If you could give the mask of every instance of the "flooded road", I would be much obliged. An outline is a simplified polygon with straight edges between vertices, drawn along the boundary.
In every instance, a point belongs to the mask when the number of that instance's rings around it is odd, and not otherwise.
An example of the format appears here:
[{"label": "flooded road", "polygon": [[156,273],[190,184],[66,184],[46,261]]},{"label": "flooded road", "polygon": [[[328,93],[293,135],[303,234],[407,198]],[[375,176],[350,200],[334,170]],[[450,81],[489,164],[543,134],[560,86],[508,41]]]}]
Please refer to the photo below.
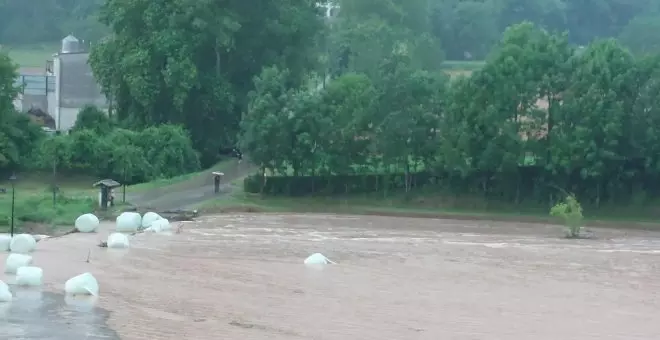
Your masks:
[{"label": "flooded road", "polygon": [[[33,263],[45,269],[45,290],[61,294],[64,282],[70,277],[90,270],[98,278],[102,292],[97,307],[109,310],[108,326],[124,339],[270,339],[344,340],[349,339],[422,339],[557,340],[657,339],[660,332],[660,233],[595,230],[598,240],[566,240],[559,238],[563,231],[555,226],[383,217],[316,215],[215,215],[184,224],[182,234],[133,236],[131,249],[121,252],[95,247],[103,235],[78,235],[39,242]],[[96,325],[93,329],[103,329],[104,311],[97,310],[87,320],[43,312],[42,322],[52,317],[70,325]],[[339,264],[322,267],[307,267],[302,264],[304,257],[319,251]],[[0,313],[0,335],[6,325],[37,322],[19,314],[3,320]],[[84,339],[76,333],[66,334],[59,322],[48,321],[67,338]],[[42,311],[63,307],[40,307]]]},{"label": "flooded road", "polygon": [[119,336],[113,331],[108,328],[106,324],[108,312],[95,307],[94,300],[69,297],[59,294],[51,293],[29,288],[12,287],[15,300],[11,303],[0,303],[0,339],[26,339],[53,340],[80,339],[99,340],[103,339],[112,340],[119,340]]}]

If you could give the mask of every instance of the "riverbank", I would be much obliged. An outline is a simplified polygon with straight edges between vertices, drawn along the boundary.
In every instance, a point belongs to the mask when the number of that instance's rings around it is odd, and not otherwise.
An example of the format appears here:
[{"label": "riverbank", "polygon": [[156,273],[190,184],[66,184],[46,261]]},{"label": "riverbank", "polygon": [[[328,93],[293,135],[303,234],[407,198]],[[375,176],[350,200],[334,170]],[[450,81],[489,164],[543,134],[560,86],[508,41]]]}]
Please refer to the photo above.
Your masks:
[{"label": "riverbank", "polygon": [[[259,213],[323,213],[425,218],[484,221],[517,222],[543,224],[560,224],[559,220],[548,215],[550,208],[525,205],[514,206],[465,200],[461,201],[428,195],[419,195],[415,197],[406,197],[402,195],[393,195],[386,197],[371,195],[357,195],[341,197],[271,197],[245,193],[242,189],[242,180],[233,181],[230,193],[205,202],[197,207],[204,214],[244,212]],[[616,228],[646,230],[660,230],[660,221],[652,205],[642,207],[625,207],[593,209],[585,208],[585,224],[590,227]]]}]

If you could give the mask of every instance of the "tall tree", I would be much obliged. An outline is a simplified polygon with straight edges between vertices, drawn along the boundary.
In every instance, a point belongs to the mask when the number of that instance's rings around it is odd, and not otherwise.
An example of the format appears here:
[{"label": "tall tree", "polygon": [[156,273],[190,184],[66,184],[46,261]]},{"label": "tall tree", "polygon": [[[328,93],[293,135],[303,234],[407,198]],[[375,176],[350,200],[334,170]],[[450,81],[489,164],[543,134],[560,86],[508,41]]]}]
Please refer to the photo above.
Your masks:
[{"label": "tall tree", "polygon": [[417,0],[403,1],[389,0],[385,1],[363,0],[355,1],[339,1],[340,9],[331,37],[331,60],[336,60],[340,69],[355,72],[365,73],[373,78],[379,74],[378,65],[386,58],[392,54],[404,50],[413,56],[412,62],[418,67],[424,69],[438,69],[443,58],[438,41],[431,36],[431,25],[429,12],[431,8],[429,0]]},{"label": "tall tree", "polygon": [[112,36],[93,49],[91,59],[92,68],[107,95],[114,101],[119,119],[137,126],[147,126],[165,123],[182,124],[189,130],[195,146],[202,153],[202,162],[207,166],[216,159],[218,147],[234,145],[241,115],[247,104],[247,95],[253,86],[250,81],[264,66],[278,65],[290,71],[292,86],[302,82],[307,72],[318,60],[315,48],[315,39],[321,30],[322,24],[316,2],[311,0],[297,1],[289,0],[265,3],[255,7],[251,2],[234,0],[221,4],[211,0],[171,0],[156,2],[145,0],[107,0],[101,11],[101,20],[112,29]]}]

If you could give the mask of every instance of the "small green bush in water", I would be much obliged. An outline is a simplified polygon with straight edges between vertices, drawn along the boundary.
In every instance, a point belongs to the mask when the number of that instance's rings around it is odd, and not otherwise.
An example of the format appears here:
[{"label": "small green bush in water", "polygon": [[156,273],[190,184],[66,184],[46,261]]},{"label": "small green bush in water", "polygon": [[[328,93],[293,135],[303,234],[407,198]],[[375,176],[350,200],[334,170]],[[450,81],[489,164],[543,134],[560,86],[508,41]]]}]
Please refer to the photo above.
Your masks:
[{"label": "small green bush in water", "polygon": [[580,237],[580,233],[584,218],[582,208],[580,204],[574,195],[569,195],[563,201],[556,204],[550,211],[550,215],[561,218],[563,221],[566,228],[567,237],[572,238],[576,238]]}]

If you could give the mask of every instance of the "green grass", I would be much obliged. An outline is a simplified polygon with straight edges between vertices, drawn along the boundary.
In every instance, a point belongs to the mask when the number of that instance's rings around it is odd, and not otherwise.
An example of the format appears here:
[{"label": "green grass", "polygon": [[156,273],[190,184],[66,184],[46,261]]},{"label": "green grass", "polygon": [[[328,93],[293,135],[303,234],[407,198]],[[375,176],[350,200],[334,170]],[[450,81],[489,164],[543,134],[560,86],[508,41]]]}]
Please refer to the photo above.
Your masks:
[{"label": "green grass", "polygon": [[[28,223],[58,226],[72,226],[78,216],[85,213],[93,212],[96,207],[96,190],[91,186],[94,182],[92,178],[76,176],[63,176],[58,180],[59,192],[56,198],[56,205],[53,204],[50,175],[34,173],[32,174],[19,174],[15,184],[14,222],[16,227],[20,228]],[[0,182],[0,186],[8,191],[0,196],[0,231],[6,231],[11,223],[12,192],[11,184],[7,180]]]},{"label": "green grass", "polygon": [[58,52],[60,48],[59,43],[54,43],[50,44],[40,44],[20,46],[12,46],[2,45],[2,51],[8,51],[10,58],[20,67],[31,67],[38,68],[36,67],[44,68],[46,64],[46,61],[52,59],[52,55]]},{"label": "green grass", "polygon": [[152,181],[133,185],[127,187],[127,192],[138,193],[160,188],[166,186],[177,184],[185,181],[197,179],[208,176],[210,171],[216,171],[223,172],[236,162],[233,160],[226,160],[218,163],[209,169],[201,170],[201,171],[168,178],[157,179]]},{"label": "green grass", "polygon": [[[375,194],[326,197],[263,197],[257,194],[247,194],[242,191],[242,180],[233,181],[233,190],[229,197],[223,197],[201,204],[198,208],[205,213],[230,212],[256,212],[279,213],[289,212],[298,213],[336,213],[438,218],[546,223],[561,223],[558,219],[549,216],[550,206],[517,205],[489,202],[482,199],[469,197],[457,198],[428,193],[420,193],[408,195],[401,193],[393,193],[384,198],[382,193]],[[602,207],[598,209],[585,207],[585,217],[588,225],[604,227],[616,227],[642,229],[660,229],[660,219],[653,203],[642,207],[633,206],[623,207]]]},{"label": "green grass", "polygon": [[443,69],[450,70],[457,70],[474,71],[480,69],[485,65],[485,61],[467,61],[447,60],[442,63]]}]

